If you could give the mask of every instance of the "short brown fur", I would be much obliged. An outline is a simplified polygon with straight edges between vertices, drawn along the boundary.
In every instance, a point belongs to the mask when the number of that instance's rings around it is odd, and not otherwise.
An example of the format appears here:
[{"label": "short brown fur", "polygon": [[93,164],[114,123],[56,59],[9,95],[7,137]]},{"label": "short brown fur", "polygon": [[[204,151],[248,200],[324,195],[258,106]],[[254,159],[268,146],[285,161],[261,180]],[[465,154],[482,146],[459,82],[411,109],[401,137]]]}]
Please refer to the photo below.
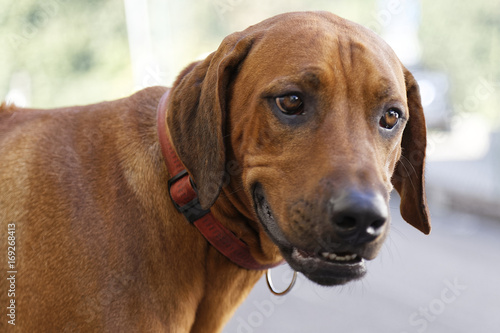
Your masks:
[{"label": "short brown fur", "polygon": [[[317,235],[330,231],[322,206],[326,198],[342,188],[371,186],[388,198],[393,184],[402,196],[401,208],[403,217],[422,232],[429,233],[430,229],[423,179],[425,151],[425,125],[416,82],[385,43],[366,29],[328,13],[291,13],[278,16],[227,37],[215,53],[183,71],[172,88],[167,117],[169,134],[180,157],[199,187],[201,202],[225,225],[248,244],[255,258],[265,265],[282,260],[281,253],[259,222],[252,197],[252,189],[257,181],[264,187],[281,229],[289,240],[308,249],[318,245]],[[263,273],[237,267],[215,250],[174,208],[167,192],[168,176],[157,137],[156,108],[167,88],[153,86],[124,99],[91,105],[47,110],[30,110],[2,104],[0,110],[0,267],[6,268],[7,224],[16,224],[16,328],[25,332],[218,332]],[[302,80],[313,96],[316,110],[306,125],[290,127],[273,116],[262,94],[274,94],[285,84]],[[405,130],[390,140],[379,139],[377,129],[369,127],[374,107],[389,95],[403,102],[408,118]],[[361,251],[369,260],[375,256],[386,233]],[[3,277],[1,284],[0,303],[5,311],[7,283]],[[10,327],[3,313],[0,330]],[[380,92],[381,82],[390,88]]]}]

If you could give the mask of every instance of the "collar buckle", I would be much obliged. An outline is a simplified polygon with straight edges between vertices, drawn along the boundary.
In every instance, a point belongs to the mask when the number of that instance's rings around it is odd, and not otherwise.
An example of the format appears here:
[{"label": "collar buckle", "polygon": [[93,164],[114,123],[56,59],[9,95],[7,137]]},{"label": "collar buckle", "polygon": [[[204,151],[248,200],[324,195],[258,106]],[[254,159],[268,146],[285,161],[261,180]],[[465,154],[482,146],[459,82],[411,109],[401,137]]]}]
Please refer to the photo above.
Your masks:
[{"label": "collar buckle", "polygon": [[[168,192],[176,209],[185,216],[189,223],[193,223],[201,218],[210,212],[210,208],[206,210],[201,207],[198,196],[198,193],[195,185],[192,181],[187,171],[188,170],[183,170],[169,180],[168,181]],[[182,186],[181,182],[185,183],[185,187]],[[174,186],[178,184],[181,186]]]}]

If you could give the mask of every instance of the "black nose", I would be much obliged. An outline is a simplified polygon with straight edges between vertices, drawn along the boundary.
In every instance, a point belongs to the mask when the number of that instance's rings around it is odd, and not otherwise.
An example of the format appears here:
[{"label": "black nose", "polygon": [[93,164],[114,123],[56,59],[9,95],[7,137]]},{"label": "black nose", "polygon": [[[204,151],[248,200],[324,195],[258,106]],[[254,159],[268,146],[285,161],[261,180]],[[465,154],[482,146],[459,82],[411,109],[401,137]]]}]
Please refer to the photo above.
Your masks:
[{"label": "black nose", "polygon": [[345,191],[341,196],[330,200],[333,206],[332,215],[332,221],[336,232],[339,238],[350,243],[358,245],[372,241],[379,236],[383,232],[385,224],[388,218],[388,208],[386,202],[381,194],[370,192],[363,192],[355,190]]}]

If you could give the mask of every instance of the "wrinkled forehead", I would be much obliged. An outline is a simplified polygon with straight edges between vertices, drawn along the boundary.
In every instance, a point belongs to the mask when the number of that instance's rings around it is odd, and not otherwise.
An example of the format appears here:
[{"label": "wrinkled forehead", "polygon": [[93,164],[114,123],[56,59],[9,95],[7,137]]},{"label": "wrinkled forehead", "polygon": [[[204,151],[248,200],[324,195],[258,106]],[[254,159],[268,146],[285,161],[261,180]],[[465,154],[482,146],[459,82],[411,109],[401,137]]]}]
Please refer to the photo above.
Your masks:
[{"label": "wrinkled forehead", "polygon": [[[284,76],[299,72],[306,68],[315,68],[320,77],[330,76],[339,79],[347,79],[353,81],[362,81],[368,77],[383,81],[388,85],[392,85],[404,88],[404,77],[401,64],[394,52],[380,37],[368,29],[329,13],[297,13],[272,22],[268,22],[259,39],[255,42],[249,55],[245,61],[252,70],[252,76],[256,79],[264,80],[272,76]],[[259,28],[255,25],[252,29]]]}]

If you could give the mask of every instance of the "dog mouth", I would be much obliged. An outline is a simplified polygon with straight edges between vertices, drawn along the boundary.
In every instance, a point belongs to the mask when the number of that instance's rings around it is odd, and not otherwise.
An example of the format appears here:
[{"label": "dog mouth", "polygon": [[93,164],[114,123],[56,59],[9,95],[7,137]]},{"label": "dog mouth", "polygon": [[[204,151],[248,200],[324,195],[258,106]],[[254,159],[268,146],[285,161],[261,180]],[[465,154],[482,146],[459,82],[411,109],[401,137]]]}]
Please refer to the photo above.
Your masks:
[{"label": "dog mouth", "polygon": [[331,263],[344,265],[342,264],[350,264],[357,263],[364,260],[364,259],[356,254],[347,252],[339,253],[323,252],[319,253],[307,252],[303,250],[297,248],[293,248],[292,256],[300,260],[309,259],[325,261]]},{"label": "dog mouth", "polygon": [[331,286],[332,285],[340,285],[363,277],[366,273],[365,259],[358,253],[342,250],[342,246],[338,244],[330,244],[324,247],[320,246],[313,250],[307,250],[294,245],[289,241],[284,233],[279,226],[276,218],[266,198],[261,185],[257,183],[254,187],[253,193],[255,209],[262,225],[264,229],[273,242],[278,246],[284,258],[293,269],[304,274],[309,279],[321,285]]}]

